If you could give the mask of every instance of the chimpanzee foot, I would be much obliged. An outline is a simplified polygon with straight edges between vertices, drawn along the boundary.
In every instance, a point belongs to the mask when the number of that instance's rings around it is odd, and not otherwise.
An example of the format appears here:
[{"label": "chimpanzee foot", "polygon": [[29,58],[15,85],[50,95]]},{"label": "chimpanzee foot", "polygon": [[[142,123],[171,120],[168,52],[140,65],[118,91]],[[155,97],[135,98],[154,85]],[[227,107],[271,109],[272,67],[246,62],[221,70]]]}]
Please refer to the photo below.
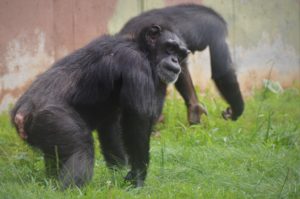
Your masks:
[{"label": "chimpanzee foot", "polygon": [[135,175],[133,171],[129,171],[125,177],[124,176],[124,180],[130,182],[134,179]]},{"label": "chimpanzee foot", "polygon": [[192,125],[197,124],[201,122],[201,115],[203,114],[207,115],[207,111],[203,106],[199,104],[194,104],[196,105],[190,105],[188,108],[188,120],[191,126]]},{"label": "chimpanzee foot", "polygon": [[126,181],[130,182],[133,186],[137,188],[138,187],[143,187],[144,185],[144,179],[146,178],[142,176],[145,176],[141,173],[135,172],[131,170],[131,171],[128,172],[124,179]]}]

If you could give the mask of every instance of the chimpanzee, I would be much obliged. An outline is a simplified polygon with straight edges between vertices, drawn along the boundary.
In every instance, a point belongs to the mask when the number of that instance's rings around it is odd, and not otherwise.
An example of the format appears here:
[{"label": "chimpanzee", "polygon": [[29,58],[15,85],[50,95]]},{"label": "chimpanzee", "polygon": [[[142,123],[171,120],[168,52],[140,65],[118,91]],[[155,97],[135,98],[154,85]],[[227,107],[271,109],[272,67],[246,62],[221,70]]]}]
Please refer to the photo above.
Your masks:
[{"label": "chimpanzee", "polygon": [[[186,5],[179,5],[160,9],[156,9],[145,12],[133,18],[127,22],[121,30],[119,34],[130,34],[139,30],[146,24],[152,23],[167,24],[170,26],[181,35],[188,47],[192,52],[204,50],[208,45],[210,52],[212,77],[218,89],[230,106],[222,114],[225,119],[229,119],[236,120],[243,112],[244,108],[244,104],[235,72],[232,66],[232,62],[228,46],[226,42],[227,32],[227,26],[225,21],[220,15],[210,8],[204,6],[192,4],[188,4]],[[175,85],[177,89],[184,98],[188,111],[188,119],[190,124],[199,123],[201,114],[206,113],[206,110],[199,104],[187,66],[186,62],[181,62],[182,72],[178,80]]]},{"label": "chimpanzee", "polygon": [[93,41],[86,46],[57,61],[52,67],[38,77],[17,102],[11,113],[12,121],[15,126],[20,137],[31,145],[40,149],[44,154],[46,169],[50,174],[55,171],[64,188],[71,186],[81,186],[91,179],[93,174],[94,154],[93,141],[91,133],[95,128],[97,130],[103,154],[108,166],[112,167],[124,163],[128,159],[131,169],[125,178],[136,186],[142,186],[146,176],[149,159],[149,140],[151,129],[162,108],[166,91],[166,85],[175,81],[181,71],[180,64],[187,56],[189,52],[184,43],[169,27],[151,24],[142,28],[142,29],[131,37],[122,35],[110,36],[103,36]]}]

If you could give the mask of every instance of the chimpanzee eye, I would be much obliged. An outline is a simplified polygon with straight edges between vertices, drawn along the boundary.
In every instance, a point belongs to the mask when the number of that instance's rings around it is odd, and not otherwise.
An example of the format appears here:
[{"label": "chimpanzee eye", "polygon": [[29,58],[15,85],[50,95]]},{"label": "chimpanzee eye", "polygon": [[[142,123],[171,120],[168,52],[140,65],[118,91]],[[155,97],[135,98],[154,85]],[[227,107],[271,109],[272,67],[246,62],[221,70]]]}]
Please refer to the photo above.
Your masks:
[{"label": "chimpanzee eye", "polygon": [[178,55],[181,60],[185,59],[187,56],[188,55],[186,51],[181,51],[183,50],[179,51]]},{"label": "chimpanzee eye", "polygon": [[179,48],[178,53],[179,60],[181,60],[181,61],[185,59],[186,57],[187,59],[187,57],[190,52],[190,51],[185,48]]},{"label": "chimpanzee eye", "polygon": [[169,54],[175,54],[176,53],[178,49],[178,45],[173,43],[167,43],[166,48],[166,52]]}]

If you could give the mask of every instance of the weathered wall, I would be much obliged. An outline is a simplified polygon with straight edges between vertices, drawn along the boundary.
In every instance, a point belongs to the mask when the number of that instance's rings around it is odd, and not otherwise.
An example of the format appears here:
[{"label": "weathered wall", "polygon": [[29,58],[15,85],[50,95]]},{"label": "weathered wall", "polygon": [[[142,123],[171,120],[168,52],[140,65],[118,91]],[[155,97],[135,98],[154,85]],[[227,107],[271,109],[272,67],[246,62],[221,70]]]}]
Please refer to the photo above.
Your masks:
[{"label": "weathered wall", "polygon": [[300,0],[274,0],[270,1],[252,0],[234,0],[230,1],[216,0],[206,0],[206,4],[213,7],[222,14],[228,23],[229,31],[229,42],[239,77],[243,90],[251,90],[252,88],[261,84],[263,78],[268,78],[269,74],[272,79],[280,82],[284,87],[292,85],[300,81]]},{"label": "weathered wall", "polygon": [[7,109],[9,104],[13,102],[28,86],[37,75],[45,70],[56,60],[76,49],[82,46],[92,39],[101,34],[107,33],[108,21],[112,16],[115,9],[116,2],[111,0],[110,1],[92,0],[87,1],[75,0],[28,0],[24,1],[14,0],[0,0],[0,111]]},{"label": "weathered wall", "polygon": [[[87,1],[73,0],[28,0],[24,1],[14,0],[0,0],[0,111],[7,109],[9,103],[13,102],[18,97],[37,75],[51,65],[54,61],[86,43],[98,35],[105,33],[116,33],[128,19],[145,10],[183,3],[191,2],[210,6],[222,14],[228,23],[229,31],[229,42],[235,64],[244,93],[261,84],[263,78],[267,78],[271,70],[271,78],[280,82],[284,86],[288,86],[300,81],[300,0],[274,0],[270,1],[250,0],[234,0],[230,1],[220,0],[111,0],[91,0]],[[211,84],[210,77],[209,54],[206,49],[203,53],[197,53],[189,58],[190,66],[194,82],[202,89]]]}]

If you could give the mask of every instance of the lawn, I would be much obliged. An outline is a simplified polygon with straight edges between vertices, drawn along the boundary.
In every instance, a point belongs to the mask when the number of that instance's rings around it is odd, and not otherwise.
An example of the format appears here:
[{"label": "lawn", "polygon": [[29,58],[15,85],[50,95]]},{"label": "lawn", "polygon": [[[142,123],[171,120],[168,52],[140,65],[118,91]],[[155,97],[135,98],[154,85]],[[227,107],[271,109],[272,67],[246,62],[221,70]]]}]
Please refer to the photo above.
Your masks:
[{"label": "lawn", "polygon": [[165,122],[154,127],[156,133],[152,136],[151,145],[151,161],[145,187],[133,190],[128,183],[123,182],[123,177],[126,173],[126,169],[113,172],[107,169],[98,149],[96,153],[95,170],[92,182],[82,189],[70,189],[63,192],[58,189],[56,180],[45,178],[43,159],[40,152],[29,147],[20,140],[11,125],[7,113],[3,113],[0,117],[0,198],[20,198],[24,199],[41,198],[149,198],[258,198],[300,198],[300,89],[290,88],[279,94],[266,90],[257,91],[253,96],[246,99],[246,109],[242,117],[236,122],[227,121],[223,120],[220,114],[227,106],[217,94],[204,94],[199,97],[208,110],[210,115],[203,117],[201,125],[188,126],[183,100],[176,94],[170,94],[164,108]]}]

